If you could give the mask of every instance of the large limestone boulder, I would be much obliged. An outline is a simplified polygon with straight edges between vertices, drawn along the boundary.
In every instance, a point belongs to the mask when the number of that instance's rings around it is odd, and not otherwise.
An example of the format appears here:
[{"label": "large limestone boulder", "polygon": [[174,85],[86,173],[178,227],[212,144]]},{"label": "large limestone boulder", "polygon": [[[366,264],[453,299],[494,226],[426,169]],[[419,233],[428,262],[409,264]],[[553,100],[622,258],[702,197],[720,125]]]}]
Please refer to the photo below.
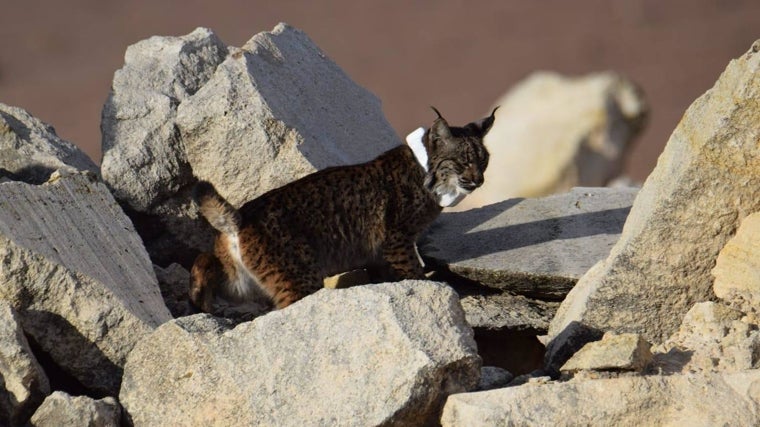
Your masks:
[{"label": "large limestone boulder", "polygon": [[549,72],[537,72],[520,82],[494,105],[500,105],[494,125],[485,140],[491,155],[490,163],[484,175],[484,185],[458,205],[457,211],[494,203],[514,197],[537,197],[566,191],[575,186],[597,187],[606,185],[621,174],[626,149],[643,128],[648,112],[648,107],[641,93],[631,81],[615,73],[597,73],[579,77],[568,77]]},{"label": "large limestone boulder", "polygon": [[32,352],[20,326],[17,314],[8,302],[0,300],[0,425],[23,425],[36,408],[50,391],[48,378]]},{"label": "large limestone boulder", "polygon": [[480,362],[470,328],[466,323],[456,294],[446,285],[424,281],[405,282],[363,286],[346,289],[325,289],[288,307],[231,328],[226,321],[206,315],[186,317],[166,323],[137,345],[127,361],[120,400],[134,425],[423,425],[435,422],[444,399],[450,394],[474,389],[478,382]]},{"label": "large limestone boulder", "polygon": [[184,37],[152,38],[129,47],[123,69],[116,73],[112,93],[103,112],[103,176],[118,198],[136,212],[131,213],[154,261],[163,267],[175,261],[189,267],[198,249],[209,249],[211,234],[189,201],[189,191],[196,177],[212,182],[221,194],[237,205],[309,173],[330,166],[364,162],[399,144],[400,140],[385,119],[378,99],[355,83],[302,32],[284,24],[278,24],[273,31],[257,34],[241,48],[226,47],[208,30],[200,29]]},{"label": "large limestone boulder", "polygon": [[542,384],[536,383],[481,392],[457,394],[449,397],[443,410],[442,425],[446,427],[463,426],[521,425],[554,426],[601,425],[607,426],[674,425],[697,425],[704,426],[727,425],[747,426],[760,424],[760,369],[734,373],[682,374],[663,376],[624,376],[616,378],[594,379],[576,378],[568,382]]},{"label": "large limestone boulder", "polygon": [[197,92],[227,55],[228,49],[211,30],[200,28],[182,37],[152,37],[130,46],[126,51],[124,66],[115,72],[111,90],[102,112],[102,175],[118,200],[141,212],[149,212],[153,206],[171,197],[192,180],[190,166],[186,160],[175,122],[177,107],[181,102]]},{"label": "large limestone boulder", "polygon": [[760,305],[760,212],[748,216],[742,222],[735,236],[729,240],[718,256],[715,268],[711,271],[714,277],[713,290],[716,296],[740,309],[752,317],[755,323],[759,323]]},{"label": "large limestone boulder", "polygon": [[179,106],[177,122],[189,160],[197,177],[213,182],[224,197],[237,205],[307,174],[329,166],[362,162],[400,144],[400,140],[384,118],[379,99],[355,83],[311,41],[305,33],[281,23],[273,31],[258,33],[240,49],[233,49],[208,82],[193,96]]},{"label": "large limestone boulder", "polygon": [[89,171],[97,174],[98,168],[85,154],[74,145],[58,137],[52,127],[32,116],[25,110],[0,103],[0,179],[5,178],[35,183],[45,182],[54,170],[70,171]]},{"label": "large limestone boulder", "polygon": [[618,238],[637,190],[632,188],[574,188],[569,193],[534,199],[513,199],[466,212],[444,213],[435,222],[420,243],[420,252],[426,262],[487,286],[533,297],[551,300],[562,300],[580,277],[597,262],[605,258]]},{"label": "large limestone boulder", "polygon": [[652,343],[661,342],[677,330],[686,312],[697,302],[713,299],[711,270],[720,251],[745,216],[760,210],[760,148],[760,127],[756,126],[760,118],[760,64],[760,40],[748,53],[732,61],[713,87],[691,105],[670,138],[654,170],[638,194],[620,238],[607,259],[599,263],[583,276],[561,306],[549,329],[550,337],[555,337],[574,321],[596,329],[640,333]]},{"label": "large limestone boulder", "polygon": [[71,396],[64,392],[56,391],[46,398],[44,402],[34,414],[29,422],[31,427],[117,427],[121,425],[121,408],[112,396],[97,400],[86,396]]},{"label": "large limestone boulder", "polygon": [[115,395],[118,391],[126,356],[137,342],[170,317],[161,297],[149,258],[133,226],[104,185],[88,172],[65,175],[55,173],[49,182],[41,185],[32,185],[20,182],[0,183],[0,300],[8,301],[17,312],[24,332],[63,369],[86,387],[99,393]]}]

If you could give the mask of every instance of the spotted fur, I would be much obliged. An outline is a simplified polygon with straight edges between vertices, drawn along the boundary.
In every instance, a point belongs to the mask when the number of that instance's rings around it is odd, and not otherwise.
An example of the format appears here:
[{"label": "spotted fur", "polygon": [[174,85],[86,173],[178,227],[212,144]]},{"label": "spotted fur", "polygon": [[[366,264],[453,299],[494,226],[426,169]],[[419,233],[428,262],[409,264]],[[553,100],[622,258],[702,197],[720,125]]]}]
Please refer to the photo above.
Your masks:
[{"label": "spotted fur", "polygon": [[218,292],[240,299],[246,299],[262,291],[271,298],[277,308],[282,308],[320,289],[326,276],[365,267],[374,281],[424,278],[423,269],[415,246],[418,236],[441,212],[442,208],[456,203],[483,183],[483,173],[488,163],[488,153],[482,141],[494,122],[494,113],[482,120],[462,127],[451,127],[435,108],[438,116],[421,138],[428,156],[426,167],[419,164],[410,148],[405,145],[389,150],[372,161],[357,165],[329,168],[312,174],[260,196],[236,210],[220,196],[210,183],[200,182],[196,187],[195,198],[201,213],[219,232],[213,253],[204,253],[197,258],[191,272],[190,301],[204,311],[211,311],[213,295]]}]

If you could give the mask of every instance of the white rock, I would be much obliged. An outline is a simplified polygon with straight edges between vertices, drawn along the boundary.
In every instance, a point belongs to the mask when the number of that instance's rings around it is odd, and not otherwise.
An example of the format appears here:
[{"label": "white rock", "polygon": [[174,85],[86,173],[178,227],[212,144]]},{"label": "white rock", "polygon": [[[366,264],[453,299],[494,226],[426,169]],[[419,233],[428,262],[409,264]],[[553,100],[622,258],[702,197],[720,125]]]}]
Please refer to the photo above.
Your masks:
[{"label": "white rock", "polygon": [[457,295],[446,285],[425,281],[408,281],[397,283],[361,286],[345,289],[325,289],[292,305],[231,329],[226,321],[206,315],[191,316],[166,323],[135,347],[126,366],[120,401],[134,423],[141,426],[173,425],[419,425],[434,422],[444,398],[451,393],[474,389],[478,381],[480,364],[470,327],[466,323]]},{"label": "white rock", "polygon": [[41,183],[46,181],[52,172],[59,169],[65,171],[89,171],[97,174],[98,167],[80,150],[74,145],[58,137],[52,127],[32,116],[25,110],[0,103],[0,178],[36,183]]},{"label": "white rock", "polygon": [[79,396],[73,397],[64,392],[56,391],[46,398],[43,403],[31,418],[30,425],[34,427],[117,427],[121,425],[121,408],[113,397],[108,397],[98,400],[85,396]]},{"label": "white rock", "polygon": [[695,302],[713,299],[711,269],[718,254],[744,217],[760,209],[760,146],[757,142],[760,138],[760,105],[756,102],[760,95],[760,40],[750,52],[731,62],[713,87],[691,105],[671,137],[655,168],[638,194],[620,238],[607,259],[597,264],[582,277],[563,303],[551,325],[549,335],[555,338],[570,322],[577,321],[594,328],[624,332],[637,332],[650,342],[660,343],[677,330],[685,314]]},{"label": "white rock", "polygon": [[526,385],[481,392],[456,394],[449,397],[444,408],[441,422],[444,427],[509,425],[561,426],[596,425],[603,426],[678,425],[701,426],[730,425],[743,426],[758,425],[760,421],[760,369],[734,373],[692,374],[661,376],[626,376],[604,379],[574,379],[568,382]]},{"label": "white rock", "polygon": [[24,331],[60,366],[85,386],[97,391],[114,394],[118,392],[122,368],[127,355],[136,342],[170,317],[160,295],[155,276],[146,252],[131,224],[105,186],[88,174],[54,175],[53,181],[38,186],[14,182],[0,184],[0,270],[0,299],[9,301],[17,311]]},{"label": "white rock", "polygon": [[7,301],[0,300],[0,425],[23,425],[36,408],[50,391],[48,378],[32,352],[20,326],[17,314]]},{"label": "white rock", "polygon": [[648,108],[640,92],[632,82],[621,76],[611,73],[597,73],[579,77],[566,77],[552,72],[537,72],[520,82],[494,105],[500,105],[494,125],[485,140],[491,154],[490,163],[484,175],[485,184],[461,203],[456,210],[464,210],[489,204],[516,197],[536,197],[565,191],[576,186],[598,187],[604,186],[621,173],[626,148],[642,129],[647,117]]}]

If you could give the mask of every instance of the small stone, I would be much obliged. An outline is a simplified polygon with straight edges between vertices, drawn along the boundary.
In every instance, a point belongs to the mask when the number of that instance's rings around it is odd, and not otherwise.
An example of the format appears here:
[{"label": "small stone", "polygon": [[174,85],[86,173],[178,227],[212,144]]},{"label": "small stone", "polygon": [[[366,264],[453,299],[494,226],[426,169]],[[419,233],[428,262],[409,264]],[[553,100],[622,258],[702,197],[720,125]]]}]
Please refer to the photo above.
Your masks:
[{"label": "small stone", "polygon": [[31,418],[30,423],[31,427],[78,427],[82,426],[93,427],[117,427],[121,425],[121,407],[113,397],[108,397],[96,400],[87,396],[71,396],[64,392],[56,391],[47,397]]},{"label": "small stone", "polygon": [[642,371],[652,359],[652,354],[650,350],[651,344],[637,334],[619,334],[608,332],[603,336],[602,340],[588,343],[559,369],[564,372],[576,372],[582,370],[593,370],[602,371],[607,370],[630,371]]}]

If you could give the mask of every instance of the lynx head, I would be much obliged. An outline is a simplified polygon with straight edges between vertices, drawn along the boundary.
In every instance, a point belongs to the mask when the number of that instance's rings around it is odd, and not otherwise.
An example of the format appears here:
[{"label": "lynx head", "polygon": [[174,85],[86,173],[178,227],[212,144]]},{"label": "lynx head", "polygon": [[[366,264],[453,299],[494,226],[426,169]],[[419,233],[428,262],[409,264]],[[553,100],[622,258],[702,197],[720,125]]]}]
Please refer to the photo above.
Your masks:
[{"label": "lynx head", "polygon": [[426,188],[435,194],[441,207],[448,207],[455,206],[468,194],[482,185],[484,180],[483,176],[489,160],[489,154],[482,140],[494,124],[496,107],[489,117],[468,124],[462,127],[451,127],[436,108],[431,107],[438,116],[422,137],[422,141],[428,156],[428,167],[425,182]]}]

